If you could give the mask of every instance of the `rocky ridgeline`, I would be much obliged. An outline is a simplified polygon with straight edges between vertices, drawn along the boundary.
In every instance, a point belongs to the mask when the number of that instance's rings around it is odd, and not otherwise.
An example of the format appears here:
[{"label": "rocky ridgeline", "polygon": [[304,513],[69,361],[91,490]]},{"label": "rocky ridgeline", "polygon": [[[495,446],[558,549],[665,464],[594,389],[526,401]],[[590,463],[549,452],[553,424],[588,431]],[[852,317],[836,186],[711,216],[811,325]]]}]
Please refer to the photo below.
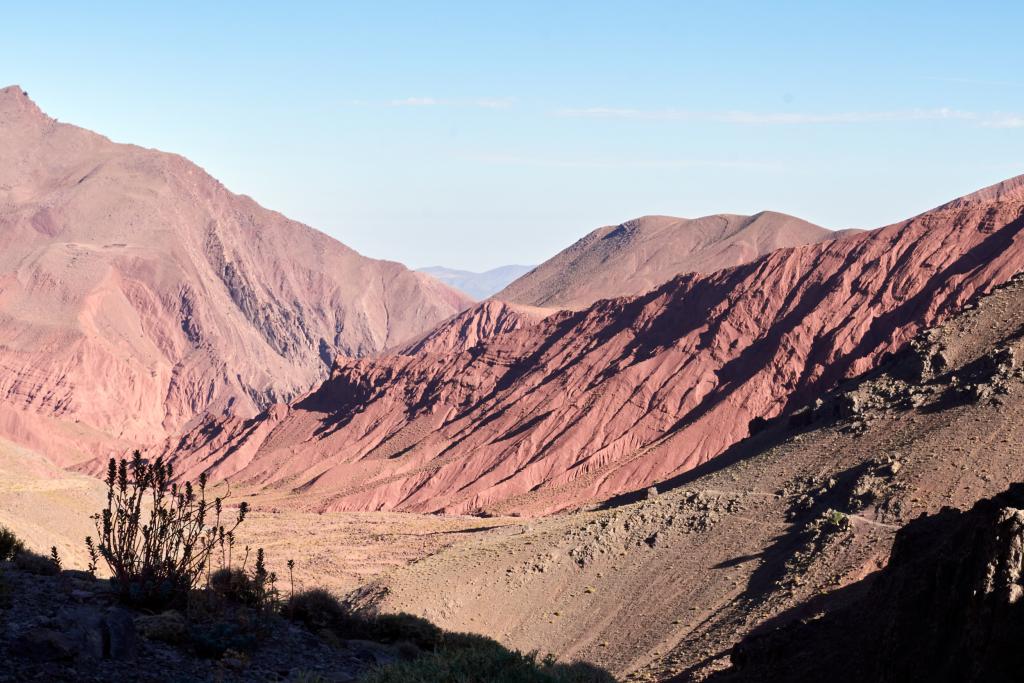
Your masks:
[{"label": "rocky ridgeline", "polygon": [[978,317],[992,297],[1017,296],[1024,293],[1024,273],[1020,273],[968,305],[946,325],[922,330],[899,352],[891,355],[876,369],[850,381],[811,403],[769,420],[756,417],[749,425],[750,433],[755,434],[770,428],[802,430],[838,420],[844,433],[862,434],[880,412],[907,410],[929,406],[938,407],[955,403],[978,403],[983,401],[998,405],[1007,393],[1011,382],[1024,380],[1024,366],[1020,361],[1020,331],[1000,340],[978,358],[956,360],[949,346],[956,336],[955,326]]}]

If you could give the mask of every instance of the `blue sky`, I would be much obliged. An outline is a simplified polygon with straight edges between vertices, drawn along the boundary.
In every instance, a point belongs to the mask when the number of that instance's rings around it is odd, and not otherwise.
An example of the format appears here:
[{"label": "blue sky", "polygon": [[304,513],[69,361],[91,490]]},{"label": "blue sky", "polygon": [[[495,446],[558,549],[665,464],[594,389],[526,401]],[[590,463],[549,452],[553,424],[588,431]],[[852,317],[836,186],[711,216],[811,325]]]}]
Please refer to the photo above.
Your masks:
[{"label": "blue sky", "polygon": [[832,228],[881,226],[1024,170],[1024,60],[1018,47],[1024,2],[863,2],[533,2],[185,3],[16,3],[5,7],[0,56],[0,84],[21,84],[47,113],[114,138],[184,154],[236,191],[320,229],[366,254],[418,266],[435,265],[481,270],[507,263],[538,263],[595,227],[650,213],[686,216],[778,209]]}]

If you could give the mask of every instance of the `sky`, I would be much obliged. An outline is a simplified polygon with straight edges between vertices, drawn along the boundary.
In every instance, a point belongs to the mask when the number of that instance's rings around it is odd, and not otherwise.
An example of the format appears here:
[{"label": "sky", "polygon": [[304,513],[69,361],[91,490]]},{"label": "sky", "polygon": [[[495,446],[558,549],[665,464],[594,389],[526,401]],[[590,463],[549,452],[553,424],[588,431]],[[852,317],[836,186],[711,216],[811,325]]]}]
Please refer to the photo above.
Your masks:
[{"label": "sky", "polygon": [[183,154],[235,191],[331,235],[368,256],[397,260],[413,267],[440,265],[478,271],[510,263],[537,264],[596,227],[651,213],[693,217],[715,213],[787,212],[832,229],[886,225],[1024,171],[1024,54],[1018,49],[1024,2],[603,2],[378,2],[200,3],[11,3],[5,7],[0,54],[0,85],[19,84],[50,115],[115,139]]}]

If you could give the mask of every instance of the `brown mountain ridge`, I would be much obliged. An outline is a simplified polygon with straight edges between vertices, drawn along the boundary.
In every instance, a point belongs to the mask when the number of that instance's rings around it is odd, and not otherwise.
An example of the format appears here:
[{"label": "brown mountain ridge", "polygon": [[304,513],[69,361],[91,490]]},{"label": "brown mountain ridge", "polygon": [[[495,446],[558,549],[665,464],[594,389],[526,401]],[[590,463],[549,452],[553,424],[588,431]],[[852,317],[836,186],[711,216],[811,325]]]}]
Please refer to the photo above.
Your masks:
[{"label": "brown mountain ridge", "polygon": [[824,241],[848,235],[851,231],[833,232],[794,217],[772,211],[766,211],[750,216],[724,214],[688,219],[659,216],[644,216],[618,225],[599,228],[513,282],[493,297],[503,301],[533,306],[577,310],[586,308],[600,299],[642,294],[679,275],[692,272],[707,273],[746,263],[777,249]]},{"label": "brown mountain ridge", "polygon": [[334,357],[367,355],[419,336],[472,303],[464,295],[396,263],[368,259],[325,235],[228,191],[200,168],[179,156],[122,144],[45,116],[17,85],[0,90],[0,354],[0,434],[48,454],[62,464],[159,440],[184,428],[208,411],[250,417],[272,403],[294,399],[327,377]]},{"label": "brown mountain ridge", "polygon": [[[928,325],[939,323],[975,295],[1003,282],[1024,267],[1020,230],[1024,225],[1024,178],[1017,178],[894,225],[842,239],[775,251],[751,263],[705,275],[683,275],[639,297],[602,300],[583,311],[557,313],[533,325],[521,325],[466,345],[456,335],[414,356],[398,352],[367,359],[342,359],[319,390],[225,436],[228,430],[210,425],[169,446],[185,471],[230,470],[236,481],[296,494],[292,504],[318,509],[544,513],[579,506],[677,477],[714,457],[748,435],[750,423],[808,401],[845,378],[865,372]],[[494,318],[494,309],[472,309]],[[467,326],[465,315],[452,324]]]}]

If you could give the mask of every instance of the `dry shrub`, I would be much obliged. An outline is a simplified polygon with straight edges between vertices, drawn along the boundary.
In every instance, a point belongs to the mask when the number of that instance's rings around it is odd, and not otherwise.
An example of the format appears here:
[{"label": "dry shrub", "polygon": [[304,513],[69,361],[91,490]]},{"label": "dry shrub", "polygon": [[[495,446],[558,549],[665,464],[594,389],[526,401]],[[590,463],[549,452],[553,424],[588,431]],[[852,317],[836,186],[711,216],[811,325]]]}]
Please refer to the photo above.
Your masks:
[{"label": "dry shrub", "polygon": [[135,451],[131,460],[109,461],[107,479],[107,508],[93,516],[100,542],[94,546],[90,537],[86,543],[93,558],[92,567],[101,556],[110,569],[113,583],[124,601],[141,606],[156,608],[184,602],[192,589],[196,588],[205,573],[208,578],[212,570],[212,555],[217,548],[233,545],[234,531],[244,520],[249,507],[242,502],[232,525],[226,527],[222,522],[223,498],[219,497],[210,502],[206,497],[206,476],[200,476],[197,490],[190,481],[180,487],[174,482],[172,466],[158,457],[152,464],[143,459],[139,451]]}]

